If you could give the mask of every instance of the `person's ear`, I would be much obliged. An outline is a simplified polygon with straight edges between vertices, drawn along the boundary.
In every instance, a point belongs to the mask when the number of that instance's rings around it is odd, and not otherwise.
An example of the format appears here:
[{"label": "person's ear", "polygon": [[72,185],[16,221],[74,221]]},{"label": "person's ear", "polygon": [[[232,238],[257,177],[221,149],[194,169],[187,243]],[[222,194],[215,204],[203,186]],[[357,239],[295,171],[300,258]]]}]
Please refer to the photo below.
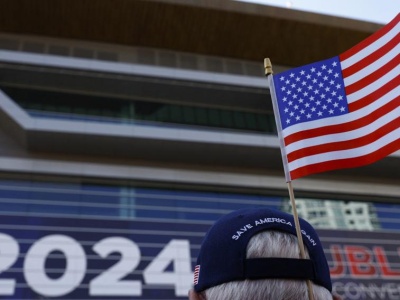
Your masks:
[{"label": "person's ear", "polygon": [[189,300],[202,300],[202,299],[198,293],[196,293],[192,288],[189,292]]}]

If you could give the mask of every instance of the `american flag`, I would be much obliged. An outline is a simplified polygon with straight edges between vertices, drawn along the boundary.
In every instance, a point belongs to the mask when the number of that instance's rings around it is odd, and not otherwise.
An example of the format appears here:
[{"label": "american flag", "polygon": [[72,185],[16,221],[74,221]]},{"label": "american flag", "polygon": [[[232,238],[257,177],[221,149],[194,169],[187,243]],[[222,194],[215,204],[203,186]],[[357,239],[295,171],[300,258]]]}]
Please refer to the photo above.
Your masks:
[{"label": "american flag", "polygon": [[198,284],[200,269],[200,265],[196,265],[195,267],[194,274],[194,285],[197,285]]},{"label": "american flag", "polygon": [[271,93],[281,146],[283,160],[287,182],[307,175],[336,169],[357,167],[375,162],[400,149],[400,13],[396,18],[364,41],[339,56],[286,71],[274,76],[269,76]]}]

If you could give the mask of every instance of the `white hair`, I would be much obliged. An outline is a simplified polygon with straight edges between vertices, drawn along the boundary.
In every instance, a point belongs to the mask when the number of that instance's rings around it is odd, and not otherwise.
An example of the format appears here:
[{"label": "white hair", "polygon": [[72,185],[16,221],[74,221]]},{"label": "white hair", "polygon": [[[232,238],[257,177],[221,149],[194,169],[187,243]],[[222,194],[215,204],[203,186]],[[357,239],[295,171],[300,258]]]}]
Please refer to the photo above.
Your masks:
[{"label": "white hair", "polygon": [[[202,298],[206,300],[231,300],[235,299],[246,300],[308,300],[308,293],[306,281],[302,280],[280,279],[260,279],[258,280],[249,280],[228,282],[208,289],[201,293]],[[297,239],[294,235],[284,233],[276,231],[264,231],[257,234],[251,238],[247,247],[247,258],[272,257],[299,258],[299,249]],[[332,300],[332,295],[326,288],[312,283],[314,298],[316,300]],[[306,249],[307,258],[309,257]]]}]

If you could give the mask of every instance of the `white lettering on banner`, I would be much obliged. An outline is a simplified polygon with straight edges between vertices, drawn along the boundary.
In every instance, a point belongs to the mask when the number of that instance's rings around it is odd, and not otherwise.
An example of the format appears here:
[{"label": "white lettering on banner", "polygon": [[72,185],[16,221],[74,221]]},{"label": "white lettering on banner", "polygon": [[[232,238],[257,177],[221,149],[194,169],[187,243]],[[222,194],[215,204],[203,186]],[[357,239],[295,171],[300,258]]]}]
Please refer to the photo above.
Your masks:
[{"label": "white lettering on banner", "polygon": [[[0,274],[10,268],[14,264],[18,257],[19,251],[19,246],[16,240],[12,237],[6,234],[0,233]],[[0,295],[13,295],[15,291],[16,279],[0,279]]]},{"label": "white lettering on banner", "polygon": [[279,223],[284,224],[290,226],[292,226],[291,222],[281,218],[262,218],[254,221],[254,226],[251,225],[252,224],[247,224],[237,230],[236,233],[232,237],[233,240],[238,240],[242,234],[243,234],[249,230],[250,230],[255,226],[256,227],[263,224],[270,223]]},{"label": "white lettering on banner", "polygon": [[121,257],[119,261],[96,277],[89,283],[89,295],[100,296],[141,296],[141,282],[133,280],[123,280],[122,278],[126,276],[139,265],[141,256],[139,247],[135,243],[128,239],[120,237],[109,237],[100,241],[93,246],[93,249],[100,257],[105,258],[115,252],[120,253]]},{"label": "white lettering on banner", "polygon": [[[44,296],[56,297],[63,296],[69,293],[79,286],[84,277],[86,270],[86,260],[85,253],[81,245],[71,238],[64,235],[49,235],[36,241],[27,252],[23,267],[25,278],[29,286],[36,292]],[[56,279],[49,278],[46,273],[45,266],[45,262],[50,253],[54,251],[61,251],[65,256],[67,262],[66,264],[66,268],[62,276]]]},{"label": "white lettering on banner", "polygon": [[379,285],[374,283],[362,284],[364,283],[346,282],[333,282],[333,293],[338,295],[344,299],[357,300],[371,299],[390,300],[396,300],[400,299],[400,284],[391,282]]},{"label": "white lettering on banner", "polygon": [[[48,235],[34,242],[25,255],[20,256],[24,257],[23,274],[29,287],[38,294],[45,297],[58,297],[63,296],[86,284],[82,285],[87,269],[87,256],[81,244],[71,237],[64,235]],[[116,263],[93,278],[88,284],[90,296],[142,296],[142,283],[137,280],[122,279],[127,275],[133,273],[141,260],[140,250],[136,243],[124,237],[108,237],[94,244],[93,251],[101,257],[105,258],[115,253],[121,254]],[[185,297],[192,284],[193,275],[191,267],[190,245],[188,240],[182,240],[172,239],[143,271],[144,283],[150,285],[154,284],[158,286],[166,285],[166,288],[175,287],[175,297]],[[20,253],[19,243],[10,235],[0,233],[0,274],[10,270],[18,258]],[[45,266],[47,258],[55,251],[63,252],[66,262],[66,266],[61,276],[55,279],[48,277]],[[15,294],[16,279],[0,278],[0,296],[11,296]],[[172,262],[174,271],[165,271]]]},{"label": "white lettering on banner", "polygon": [[[186,295],[192,286],[193,276],[191,264],[190,247],[189,241],[185,240],[171,240],[157,256],[152,261],[142,273],[147,284],[170,284],[175,286],[175,295]],[[172,261],[174,268],[174,272],[166,272],[165,270]]]}]

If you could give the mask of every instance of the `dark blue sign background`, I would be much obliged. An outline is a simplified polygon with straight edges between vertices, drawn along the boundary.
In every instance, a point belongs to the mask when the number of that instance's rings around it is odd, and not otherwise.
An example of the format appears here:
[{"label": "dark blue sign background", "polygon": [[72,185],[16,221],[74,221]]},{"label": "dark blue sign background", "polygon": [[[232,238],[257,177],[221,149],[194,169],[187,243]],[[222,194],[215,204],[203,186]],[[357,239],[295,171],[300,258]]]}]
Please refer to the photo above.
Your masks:
[{"label": "dark blue sign background", "polygon": [[[20,245],[17,260],[0,274],[0,282],[9,279],[16,279],[16,286],[13,294],[0,296],[1,299],[146,299],[187,299],[186,295],[177,296],[174,286],[170,284],[154,284],[146,282],[143,272],[172,240],[187,241],[190,253],[189,263],[192,271],[202,239],[210,224],[206,223],[185,221],[136,220],[90,219],[41,217],[24,217],[2,216],[0,233],[11,237]],[[400,299],[400,234],[384,232],[337,231],[329,230],[318,230],[329,262],[335,291],[345,299]],[[72,238],[84,251],[87,264],[84,276],[80,284],[67,294],[57,297],[51,297],[35,292],[27,283],[24,264],[29,249],[41,239],[54,235],[60,235]],[[141,283],[141,296],[109,296],[89,295],[89,286],[93,280],[121,260],[121,254],[117,250],[106,257],[102,257],[92,248],[105,238],[118,237],[130,240],[140,249],[140,260],[137,266],[120,280],[135,280]],[[66,268],[67,259],[62,251],[53,251],[45,258],[45,273],[48,278],[56,279],[62,276]],[[163,271],[174,272],[174,265],[172,261]],[[0,245],[0,260],[7,259],[1,256],[4,243]]]},{"label": "dark blue sign background", "polygon": [[[47,298],[36,294],[27,284],[22,271],[25,256],[32,244],[44,237],[56,234],[68,236],[77,241],[83,248],[86,254],[87,264],[87,272],[80,286],[67,295],[63,296],[62,299],[101,299],[102,297],[91,297],[88,293],[88,284],[98,273],[107,270],[121,258],[117,252],[106,258],[102,258],[92,250],[93,245],[106,238],[113,237],[124,237],[137,244],[141,252],[141,261],[135,270],[122,279],[127,280],[139,280],[143,285],[141,297],[110,297],[121,299],[180,299],[175,296],[174,287],[170,285],[161,286],[157,285],[153,290],[151,285],[146,286],[143,282],[142,272],[155,256],[173,239],[190,241],[190,252],[193,257],[197,256],[198,248],[201,243],[204,232],[208,229],[209,225],[169,222],[139,221],[131,220],[127,221],[113,220],[96,220],[64,218],[44,218],[32,217],[20,218],[3,216],[1,222],[4,229],[0,232],[11,236],[18,241],[20,247],[19,256],[15,264],[7,270],[0,274],[0,279],[16,279],[17,287],[13,296],[3,296],[2,299],[43,299]],[[46,260],[46,272],[48,277],[57,278],[61,276],[67,260],[62,253],[53,252]],[[173,271],[173,267],[171,266],[165,271]],[[190,261],[192,269],[194,262]],[[59,269],[52,273],[52,269]]]}]

